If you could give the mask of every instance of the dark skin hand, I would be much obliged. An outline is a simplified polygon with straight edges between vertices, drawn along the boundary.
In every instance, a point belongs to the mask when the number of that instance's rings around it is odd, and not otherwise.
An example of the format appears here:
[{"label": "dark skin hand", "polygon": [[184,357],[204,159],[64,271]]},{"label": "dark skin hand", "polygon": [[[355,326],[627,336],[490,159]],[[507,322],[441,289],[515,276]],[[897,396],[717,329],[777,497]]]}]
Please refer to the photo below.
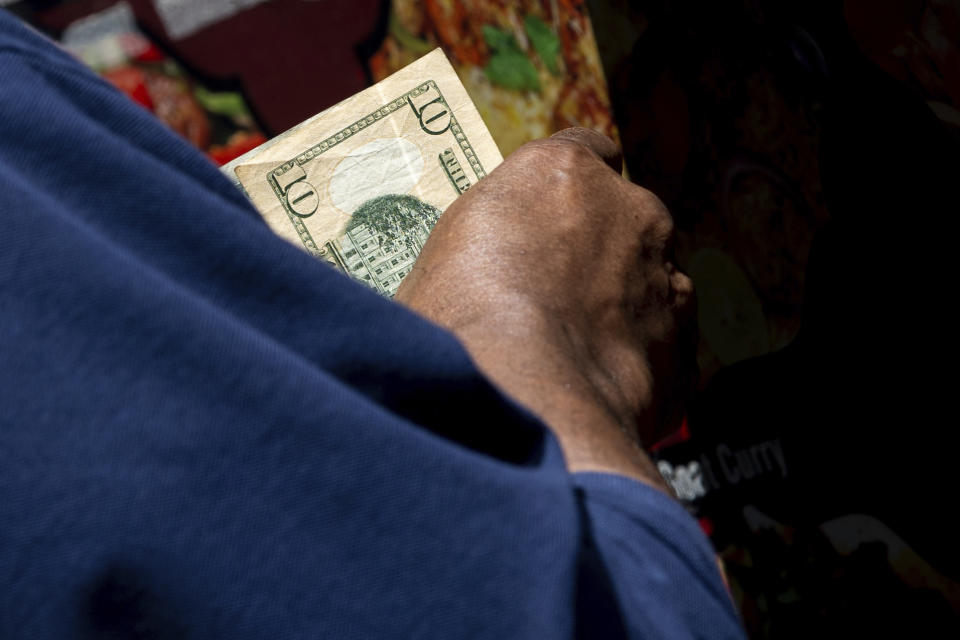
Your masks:
[{"label": "dark skin hand", "polygon": [[672,262],[673,225],[670,214],[656,196],[620,177],[621,160],[614,142],[587,129],[570,129],[524,146],[452,204],[437,223],[416,264],[394,298],[457,335],[480,368],[500,388],[538,415],[556,433],[570,470],[612,472],[635,478],[670,493],[644,449],[677,426],[695,371],[692,348],[695,336],[692,283]]}]

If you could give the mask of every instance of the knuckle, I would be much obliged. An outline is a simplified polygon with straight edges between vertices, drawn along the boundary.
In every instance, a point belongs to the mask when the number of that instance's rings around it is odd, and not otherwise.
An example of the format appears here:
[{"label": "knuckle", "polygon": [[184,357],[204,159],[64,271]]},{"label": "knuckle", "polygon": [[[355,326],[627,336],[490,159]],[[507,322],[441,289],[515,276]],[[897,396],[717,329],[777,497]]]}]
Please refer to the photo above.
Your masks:
[{"label": "knuckle", "polygon": [[691,279],[684,273],[678,271],[673,273],[670,279],[671,283],[673,306],[681,319],[688,318],[695,313],[696,303],[695,286]]},{"label": "knuckle", "polygon": [[558,177],[570,179],[582,175],[585,167],[591,158],[591,152],[582,145],[573,141],[561,139],[543,139],[529,142],[523,145],[513,152],[508,160],[513,165],[527,168],[540,174],[552,173]]},{"label": "knuckle", "polygon": [[526,165],[527,164],[535,164],[541,162],[544,156],[543,141],[538,140],[526,143],[518,148],[506,159],[506,163]]},{"label": "knuckle", "polygon": [[575,141],[558,138],[550,138],[527,143],[514,152],[529,170],[536,175],[538,183],[558,197],[570,199],[577,203],[579,197],[588,186],[591,163],[595,158],[590,150]]},{"label": "knuckle", "polygon": [[674,280],[674,287],[678,294],[688,299],[693,298],[695,291],[694,283],[690,277],[683,273],[678,271],[675,275]]},{"label": "knuckle", "polygon": [[658,218],[653,225],[653,229],[656,237],[660,242],[665,244],[670,242],[673,238],[675,234],[675,228],[673,220],[667,213],[666,215]]},{"label": "knuckle", "polygon": [[574,140],[565,138],[555,138],[548,140],[559,158],[570,161],[582,161],[584,158],[593,156],[591,151],[584,145]]},{"label": "knuckle", "polygon": [[573,178],[584,175],[585,171],[593,157],[592,152],[581,144],[571,140],[560,138],[538,141],[542,144],[537,145],[538,156],[537,160],[541,169],[548,169],[562,177]]},{"label": "knuckle", "polygon": [[649,191],[641,195],[640,208],[642,212],[642,222],[645,229],[645,237],[659,245],[669,244],[676,233],[674,221],[669,212],[659,199]]},{"label": "knuckle", "polygon": [[523,157],[532,154],[542,153],[545,146],[548,141],[543,139],[538,139],[536,140],[528,141],[516,149],[511,155],[513,157]]},{"label": "knuckle", "polygon": [[648,197],[647,203],[650,210],[653,221],[660,229],[672,235],[674,228],[674,223],[673,218],[666,206],[654,193],[647,191]]}]

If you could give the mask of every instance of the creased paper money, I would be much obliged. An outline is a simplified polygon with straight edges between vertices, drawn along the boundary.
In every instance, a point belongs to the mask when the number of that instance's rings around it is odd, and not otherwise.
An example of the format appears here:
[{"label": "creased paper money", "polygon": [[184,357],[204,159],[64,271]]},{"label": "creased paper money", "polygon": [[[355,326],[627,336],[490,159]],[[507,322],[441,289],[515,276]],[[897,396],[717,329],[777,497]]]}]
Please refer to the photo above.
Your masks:
[{"label": "creased paper money", "polygon": [[502,161],[500,153],[459,79],[439,48],[377,84],[319,114],[225,166],[224,173],[233,174],[273,231],[387,296],[392,296],[416,259],[435,222],[450,203]]}]

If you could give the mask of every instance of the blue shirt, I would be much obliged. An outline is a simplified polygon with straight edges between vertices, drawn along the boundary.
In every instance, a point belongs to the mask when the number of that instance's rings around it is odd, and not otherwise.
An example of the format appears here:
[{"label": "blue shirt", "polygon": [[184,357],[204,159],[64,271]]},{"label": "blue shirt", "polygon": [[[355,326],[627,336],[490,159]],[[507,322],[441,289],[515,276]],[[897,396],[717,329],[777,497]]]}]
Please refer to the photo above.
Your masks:
[{"label": "blue shirt", "polygon": [[556,441],[540,422],[484,380],[454,336],[360,286],[272,234],[247,202],[200,153],[43,38],[0,10],[0,637],[7,638],[563,638],[575,636],[649,638],[740,637],[742,633],[705,538],[679,504],[635,481],[609,474],[568,474]]}]

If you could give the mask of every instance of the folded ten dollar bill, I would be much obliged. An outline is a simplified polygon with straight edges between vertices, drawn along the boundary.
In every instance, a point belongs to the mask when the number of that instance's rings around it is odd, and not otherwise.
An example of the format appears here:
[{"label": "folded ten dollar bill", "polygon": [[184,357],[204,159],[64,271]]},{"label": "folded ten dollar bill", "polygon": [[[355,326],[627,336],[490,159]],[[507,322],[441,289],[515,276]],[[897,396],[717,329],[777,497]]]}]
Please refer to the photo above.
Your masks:
[{"label": "folded ten dollar bill", "polygon": [[222,171],[235,180],[276,233],[391,298],[405,275],[409,272],[436,220],[451,202],[500,163],[502,156],[455,72],[439,48],[377,84],[324,111],[224,166]]}]

